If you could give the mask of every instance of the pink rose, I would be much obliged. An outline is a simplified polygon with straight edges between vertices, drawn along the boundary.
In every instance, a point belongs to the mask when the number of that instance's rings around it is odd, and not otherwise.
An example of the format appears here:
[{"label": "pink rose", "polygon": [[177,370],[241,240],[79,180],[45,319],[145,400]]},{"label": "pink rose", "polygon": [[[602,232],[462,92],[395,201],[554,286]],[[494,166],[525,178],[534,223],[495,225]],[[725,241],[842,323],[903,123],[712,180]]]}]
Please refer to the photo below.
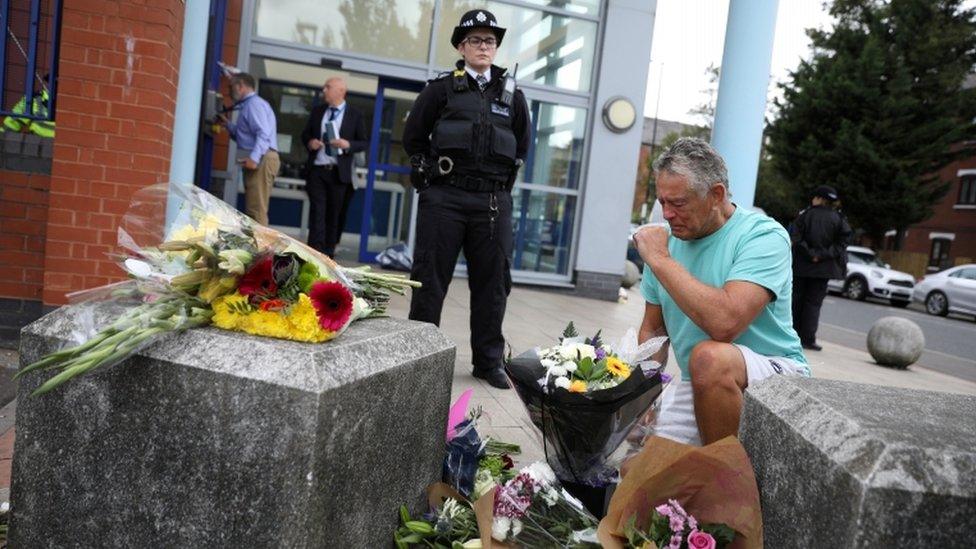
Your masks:
[{"label": "pink rose", "polygon": [[687,542],[689,549],[716,549],[716,541],[710,534],[695,530],[688,537]]}]

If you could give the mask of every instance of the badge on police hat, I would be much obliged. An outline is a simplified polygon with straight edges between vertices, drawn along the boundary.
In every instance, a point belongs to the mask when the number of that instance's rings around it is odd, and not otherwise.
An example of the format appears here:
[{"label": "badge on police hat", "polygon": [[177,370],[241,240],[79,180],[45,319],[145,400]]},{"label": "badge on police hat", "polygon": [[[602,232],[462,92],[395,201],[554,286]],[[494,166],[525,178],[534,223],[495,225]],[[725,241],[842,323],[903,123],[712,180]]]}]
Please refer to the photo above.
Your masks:
[{"label": "badge on police hat", "polygon": [[475,28],[485,28],[491,30],[495,36],[498,43],[500,45],[505,34],[506,29],[499,26],[494,15],[490,11],[484,10],[471,10],[464,14],[451,36],[451,43],[456,49],[469,31]]}]

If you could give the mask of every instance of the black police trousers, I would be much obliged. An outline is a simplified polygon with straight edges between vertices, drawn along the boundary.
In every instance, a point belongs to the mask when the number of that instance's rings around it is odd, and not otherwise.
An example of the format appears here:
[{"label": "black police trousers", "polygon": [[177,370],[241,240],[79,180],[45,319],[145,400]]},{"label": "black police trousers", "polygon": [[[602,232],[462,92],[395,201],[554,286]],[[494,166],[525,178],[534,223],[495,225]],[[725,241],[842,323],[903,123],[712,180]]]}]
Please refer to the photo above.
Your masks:
[{"label": "black police trousers", "polygon": [[[409,318],[439,325],[443,303],[457,263],[459,252],[463,250],[466,261],[470,294],[470,320],[472,361],[475,372],[483,372],[501,366],[504,353],[502,325],[511,284],[510,268],[512,249],[512,197],[508,191],[484,192],[468,191],[448,185],[434,185],[420,193],[416,227],[416,238],[411,279],[422,282],[422,287],[413,290]],[[492,195],[497,207],[494,222],[491,221]]]},{"label": "black police trousers", "polygon": [[800,338],[802,344],[806,345],[815,344],[820,315],[821,307],[827,292],[827,278],[794,276],[793,280],[792,303],[793,325]]}]

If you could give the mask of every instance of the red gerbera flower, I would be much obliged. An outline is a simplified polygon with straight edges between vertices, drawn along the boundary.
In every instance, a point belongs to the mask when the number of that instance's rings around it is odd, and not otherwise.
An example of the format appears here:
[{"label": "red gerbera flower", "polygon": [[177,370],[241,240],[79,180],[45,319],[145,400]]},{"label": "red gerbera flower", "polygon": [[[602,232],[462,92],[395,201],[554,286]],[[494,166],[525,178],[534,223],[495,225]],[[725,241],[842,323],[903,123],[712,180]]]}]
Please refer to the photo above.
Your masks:
[{"label": "red gerbera flower", "polygon": [[277,291],[277,285],[274,280],[273,273],[273,256],[270,255],[256,260],[249,270],[242,276],[238,288],[239,293],[250,298],[263,297],[269,298],[274,296]]},{"label": "red gerbera flower", "polygon": [[326,330],[335,332],[341,330],[348,322],[353,310],[353,296],[351,291],[339,282],[330,282],[320,281],[313,284],[309,292],[309,296],[316,311],[320,326]]}]

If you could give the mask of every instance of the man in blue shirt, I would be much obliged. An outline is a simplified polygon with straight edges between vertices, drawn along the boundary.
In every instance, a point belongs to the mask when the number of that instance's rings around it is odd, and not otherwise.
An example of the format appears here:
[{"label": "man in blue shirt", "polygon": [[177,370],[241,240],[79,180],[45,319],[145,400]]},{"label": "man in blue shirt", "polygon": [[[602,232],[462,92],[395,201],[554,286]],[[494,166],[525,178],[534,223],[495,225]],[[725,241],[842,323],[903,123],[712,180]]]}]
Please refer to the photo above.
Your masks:
[{"label": "man in blue shirt", "polygon": [[242,166],[244,174],[245,200],[245,213],[263,225],[268,225],[268,209],[271,189],[280,166],[280,160],[277,150],[276,118],[269,103],[255,93],[256,83],[254,77],[246,73],[239,73],[230,78],[231,97],[235,101],[234,109],[239,111],[236,121],[232,122],[221,116],[221,120],[226,125],[229,135],[237,142],[238,152],[237,163]]},{"label": "man in blue shirt", "polygon": [[792,270],[789,236],[780,224],[760,213],[746,210],[731,203],[726,165],[717,152],[703,140],[682,137],[654,163],[657,197],[669,226],[644,227],[633,237],[646,266],[641,289],[647,303],[639,337],[642,342],[655,335],[670,335],[684,384],[679,382],[671,405],[663,408],[658,420],[657,434],[690,443],[709,443],[737,434],[745,388],[775,374],[811,375],[791,319]]}]

